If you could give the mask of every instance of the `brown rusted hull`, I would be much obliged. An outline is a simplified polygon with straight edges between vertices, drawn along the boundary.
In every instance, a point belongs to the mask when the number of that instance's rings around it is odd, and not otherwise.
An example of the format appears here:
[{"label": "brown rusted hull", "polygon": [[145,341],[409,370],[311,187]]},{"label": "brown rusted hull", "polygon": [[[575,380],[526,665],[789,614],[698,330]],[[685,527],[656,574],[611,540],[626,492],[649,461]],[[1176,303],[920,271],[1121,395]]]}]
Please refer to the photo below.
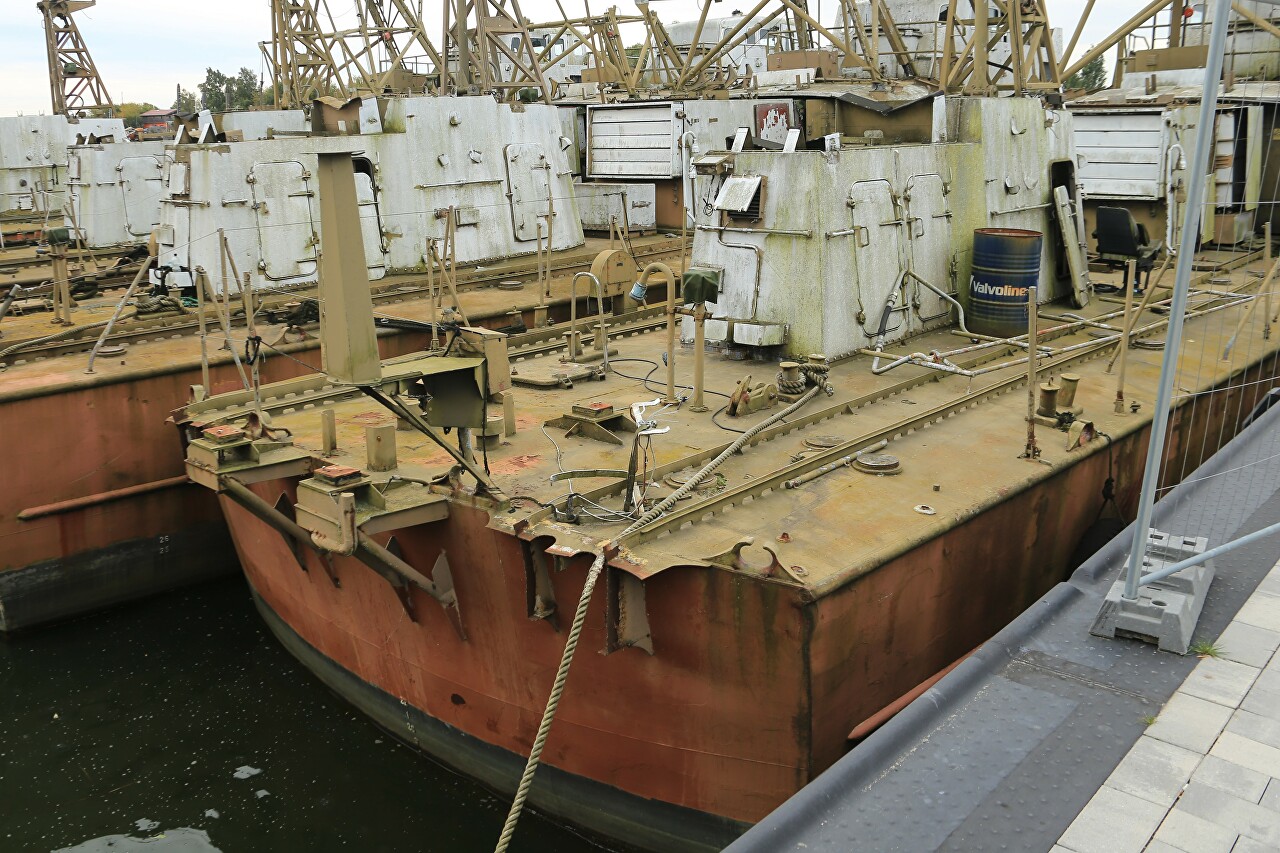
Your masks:
[{"label": "brown rusted hull", "polygon": [[[0,468],[6,485],[0,500],[0,633],[30,628],[235,571],[234,552],[215,498],[199,486],[185,484],[184,450],[178,432],[167,422],[171,413],[191,399],[191,387],[203,381],[193,338],[190,353],[172,362],[153,362],[144,355],[130,356],[128,371],[85,375],[83,358],[60,359],[46,371],[7,375],[0,390]],[[315,373],[321,360],[316,341],[305,348],[289,347],[289,356],[273,355],[261,362],[261,382],[270,383]],[[431,339],[426,332],[404,330],[378,337],[381,358],[391,358],[425,349]],[[237,370],[225,352],[212,353],[210,395],[241,388]],[[532,328],[540,313],[531,308],[516,316],[506,311],[474,317],[476,325],[500,328],[520,319]],[[566,299],[557,299],[546,311],[549,322],[564,322],[570,313]]]},{"label": "brown rusted hull", "polygon": [[[47,376],[51,388],[10,383],[0,398],[0,470],[4,472],[5,490],[0,505],[0,632],[29,628],[235,571],[234,554],[215,497],[186,481],[180,435],[165,421],[190,395],[190,386],[202,381],[198,362],[135,371],[115,381],[97,381],[81,372]],[[318,363],[318,350],[296,354],[297,361],[279,357],[267,360],[263,375],[282,380],[311,372],[306,362]],[[230,363],[212,367],[213,392],[233,390],[239,381]],[[387,356],[422,344],[417,334],[383,338]]]},{"label": "brown rusted hull", "polygon": [[[605,595],[597,590],[549,742],[532,798],[540,807],[597,831],[661,850],[716,847],[775,807],[841,756],[851,729],[989,637],[1065,576],[1072,550],[1101,508],[1103,482],[1114,475],[1126,512],[1138,491],[1149,428],[1132,431],[1111,446],[1097,442],[1065,470],[1013,492],[930,541],[909,543],[877,567],[815,592],[745,573],[691,566],[669,568],[643,581],[655,655],[631,647],[605,655]],[[294,653],[338,691],[400,737],[502,791],[512,791],[534,734],[565,639],[549,621],[529,618],[527,543],[488,527],[488,513],[461,500],[451,503],[450,518],[376,536],[415,567],[431,567],[443,549],[450,562],[465,640],[446,611],[423,592],[409,592],[410,608],[386,581],[354,558],[303,553],[304,569],[282,535],[226,497],[222,501],[243,566],[269,622]],[[1173,416],[1166,479],[1175,480],[1228,440],[1276,371],[1270,357]],[[586,573],[587,557],[557,558],[553,593],[563,614],[578,600]],[[267,503],[296,502],[295,480],[275,478],[252,486]]]}]

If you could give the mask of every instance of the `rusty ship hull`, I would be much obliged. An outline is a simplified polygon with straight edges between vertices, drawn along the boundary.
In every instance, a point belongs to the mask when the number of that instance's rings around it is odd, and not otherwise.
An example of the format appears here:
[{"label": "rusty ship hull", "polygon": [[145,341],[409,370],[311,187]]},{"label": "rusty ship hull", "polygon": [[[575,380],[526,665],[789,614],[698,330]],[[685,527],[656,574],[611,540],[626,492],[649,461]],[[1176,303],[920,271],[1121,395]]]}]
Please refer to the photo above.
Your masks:
[{"label": "rusty ship hull", "polygon": [[[1123,309],[1093,293],[1081,246],[1069,115],[1034,99],[937,97],[901,107],[915,140],[889,146],[712,151],[697,158],[695,243],[679,297],[669,290],[664,330],[638,326],[604,307],[625,288],[600,283],[592,316],[566,335],[558,351],[526,352],[489,331],[453,324],[440,347],[382,362],[364,341],[373,316],[345,281],[360,275],[364,261],[339,231],[322,235],[321,299],[343,306],[324,323],[325,373],[190,403],[174,415],[187,441],[188,476],[218,495],[246,575],[273,631],[310,668],[395,735],[505,793],[513,791],[546,712],[555,715],[529,802],[591,831],[652,850],[717,849],[812,780],[916,690],[994,634],[1067,574],[1082,538],[1104,513],[1131,510],[1142,475],[1161,353],[1120,342],[1154,341],[1167,324],[1167,298]],[[1187,365],[1166,451],[1165,480],[1175,482],[1228,439],[1277,375],[1276,348],[1252,291],[1271,263],[1265,250],[1204,256],[1214,272],[1194,278],[1187,333],[1223,358]],[[959,290],[978,268],[966,240],[984,227],[1034,242],[1021,299],[1034,310],[1002,334],[983,337],[964,325],[974,301]],[[319,197],[352,198],[353,165],[326,154]],[[649,264],[628,291],[642,296],[648,276],[663,265]],[[575,648],[563,694],[553,680]],[[1057,381],[1072,387],[1058,410]]]},{"label": "rusty ship hull", "polygon": [[[49,344],[16,354],[0,376],[0,406],[4,420],[0,462],[10,486],[0,512],[0,633],[27,630],[167,590],[236,573],[235,552],[215,498],[186,479],[182,444],[167,419],[203,381],[195,322],[188,316],[168,320],[120,324],[125,351],[98,359],[94,375],[84,372],[92,337]],[[529,339],[543,340],[569,317],[567,275],[587,269],[608,241],[593,239],[583,250],[555,253],[550,297],[542,307],[531,292],[505,294],[492,286],[501,279],[530,280],[534,266],[522,258],[484,270],[459,269],[460,298],[477,325],[526,325]],[[320,369],[318,342],[314,338],[280,346],[281,353],[260,363],[262,381],[277,383]],[[431,316],[423,277],[394,276],[382,283],[382,299],[394,305],[394,314],[423,323]],[[210,345],[209,392],[216,395],[243,387],[236,367],[220,338]],[[378,339],[382,357],[393,358],[429,346],[430,332],[388,328]],[[1,348],[51,333],[46,313],[6,318]],[[678,239],[638,237],[633,245],[640,257],[677,258]],[[82,304],[91,321],[119,297],[109,294]],[[75,424],[79,438],[69,442],[68,426]],[[242,321],[233,330],[244,335]],[[78,312],[77,323],[89,322]]]},{"label": "rusty ship hull", "polygon": [[[1068,574],[1070,553],[1098,516],[1102,484],[1110,477],[1124,485],[1118,497],[1126,508],[1135,500],[1150,430],[1144,423],[1060,470],[996,493],[952,522],[943,535],[898,541],[882,551],[879,564],[850,572],[828,588],[801,587],[747,572],[675,564],[645,579],[644,605],[656,653],[634,648],[596,654],[616,646],[619,569],[609,568],[608,591],[592,600],[575,669],[546,751],[548,765],[531,795],[533,805],[600,834],[656,850],[718,850],[816,776],[850,747],[850,732],[988,638]],[[259,611],[283,645],[324,682],[396,737],[505,794],[515,789],[564,643],[563,627],[529,616],[540,559],[554,565],[551,598],[576,602],[591,558],[541,536],[494,529],[494,509],[483,502],[452,501],[447,522],[391,530],[376,537],[413,566],[430,566],[446,553],[460,606],[457,620],[421,592],[399,592],[357,559],[301,549],[226,495],[221,504]],[[1185,407],[1173,416],[1167,468],[1183,470],[1225,441],[1277,373],[1273,354],[1204,398],[1197,413]],[[252,490],[270,505],[297,504],[297,476],[255,482]],[[859,528],[853,515],[818,522]]]}]

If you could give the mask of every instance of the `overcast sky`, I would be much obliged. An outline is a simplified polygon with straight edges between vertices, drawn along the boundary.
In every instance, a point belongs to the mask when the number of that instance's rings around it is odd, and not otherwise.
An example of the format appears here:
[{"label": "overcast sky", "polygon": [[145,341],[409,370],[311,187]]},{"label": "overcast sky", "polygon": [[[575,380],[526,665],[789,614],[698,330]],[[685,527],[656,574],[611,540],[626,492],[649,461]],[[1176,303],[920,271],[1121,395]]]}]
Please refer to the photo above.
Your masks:
[{"label": "overcast sky", "polygon": [[[96,7],[77,14],[77,22],[115,102],[146,101],[166,107],[173,103],[176,84],[191,90],[203,80],[207,66],[234,74],[241,66],[260,71],[263,67],[258,43],[270,36],[269,0],[101,0]],[[33,0],[4,0],[4,23],[0,27],[0,115],[49,112],[51,108],[41,17]],[[1080,43],[1081,49],[1108,34],[1144,4],[1136,0],[1098,3]],[[697,0],[654,0],[653,8],[666,23],[698,17]],[[1051,20],[1069,34],[1083,8],[1085,0],[1048,0]],[[525,16],[537,22],[558,17],[554,0],[526,0],[520,6]],[[810,0],[810,9],[826,20],[834,18],[835,3]],[[722,0],[711,15],[724,15],[747,4],[747,0]],[[353,7],[353,0],[329,0],[331,10],[338,16]],[[562,0],[570,15],[582,14],[582,6],[574,0]],[[619,13],[630,14],[636,9],[630,0],[617,0]],[[627,42],[642,40],[642,33],[633,39],[624,32]],[[439,8],[438,1],[425,3],[428,9]],[[597,0],[594,11],[604,8],[604,0]]]}]

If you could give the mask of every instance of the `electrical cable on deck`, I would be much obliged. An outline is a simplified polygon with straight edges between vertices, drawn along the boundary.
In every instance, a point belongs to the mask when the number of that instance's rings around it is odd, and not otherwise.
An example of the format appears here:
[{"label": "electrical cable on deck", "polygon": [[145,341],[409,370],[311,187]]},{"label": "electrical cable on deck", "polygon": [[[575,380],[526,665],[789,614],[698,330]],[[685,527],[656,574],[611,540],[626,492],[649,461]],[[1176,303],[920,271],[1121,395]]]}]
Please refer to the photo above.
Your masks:
[{"label": "electrical cable on deck", "polygon": [[668,511],[677,501],[697,488],[728,459],[736,453],[760,432],[797,411],[813,398],[820,391],[832,392],[828,384],[816,384],[797,401],[788,407],[749,429],[741,435],[714,459],[691,477],[680,487],[620,534],[615,541],[619,542],[626,537],[652,522]]}]

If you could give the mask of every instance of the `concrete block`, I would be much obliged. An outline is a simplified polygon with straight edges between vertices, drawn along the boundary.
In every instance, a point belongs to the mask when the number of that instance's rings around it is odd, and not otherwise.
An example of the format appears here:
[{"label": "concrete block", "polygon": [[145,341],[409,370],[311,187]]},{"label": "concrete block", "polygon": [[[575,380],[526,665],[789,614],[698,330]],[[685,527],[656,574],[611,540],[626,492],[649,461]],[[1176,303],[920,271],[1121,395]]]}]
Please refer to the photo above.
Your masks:
[{"label": "concrete block", "polygon": [[1208,537],[1200,537],[1176,535],[1149,527],[1148,533],[1146,554],[1155,559],[1177,562],[1191,557],[1201,553],[1208,549]]},{"label": "concrete block", "polygon": [[1272,777],[1280,777],[1280,749],[1224,730],[1211,750],[1210,754]]},{"label": "concrete block", "polygon": [[1280,748],[1280,720],[1256,714],[1246,710],[1237,710],[1228,723],[1225,730],[1233,733],[1265,744],[1274,748]]},{"label": "concrete block", "polygon": [[1238,707],[1260,673],[1260,669],[1231,661],[1207,657],[1200,662],[1184,682],[1178,692],[1194,696],[1234,708]]},{"label": "concrete block", "polygon": [[1252,803],[1241,800],[1217,789],[1192,782],[1179,802],[1178,809],[1270,846],[1265,848],[1273,851],[1280,847],[1280,814]]},{"label": "concrete block", "polygon": [[1274,595],[1268,592],[1260,591],[1255,592],[1237,614],[1234,621],[1242,622],[1272,631],[1280,631],[1280,595]]},{"label": "concrete block", "polygon": [[1157,739],[1203,754],[1208,753],[1230,718],[1233,709],[1199,698],[1175,693],[1159,714],[1155,723],[1147,729],[1146,734]]},{"label": "concrete block", "polygon": [[1266,666],[1280,645],[1280,632],[1268,630],[1242,622],[1234,621],[1224,630],[1215,643],[1220,649],[1223,658],[1259,668]]},{"label": "concrete block", "polygon": [[1138,853],[1142,851],[1164,818],[1167,811],[1164,807],[1104,785],[1082,810],[1059,840],[1059,844],[1077,853]]},{"label": "concrete block", "polygon": [[1267,788],[1271,777],[1214,755],[1206,755],[1193,773],[1190,781],[1208,785],[1244,800],[1255,803],[1259,802]]},{"label": "concrete block", "polygon": [[1263,686],[1265,677],[1269,674],[1265,669],[1241,704],[1240,709],[1273,719],[1280,720],[1280,688],[1272,688]]},{"label": "concrete block", "polygon": [[1231,853],[1275,853],[1275,848],[1272,846],[1246,836],[1242,835],[1238,840]]},{"label": "concrete block", "polygon": [[[1109,638],[1132,637],[1157,644],[1160,649],[1180,654],[1187,653],[1213,574],[1213,567],[1209,565],[1188,567],[1165,581],[1139,588],[1138,596],[1133,602],[1123,598],[1124,580],[1118,580],[1109,591],[1090,631],[1094,635]],[[1145,571],[1156,570],[1164,563],[1144,559]]]},{"label": "concrete block", "polygon": [[1277,563],[1261,581],[1256,591],[1269,593],[1273,595],[1280,595],[1280,563]]},{"label": "concrete block", "polygon": [[1267,808],[1273,811],[1280,812],[1280,780],[1274,779],[1270,779],[1267,788],[1259,802],[1262,807]]},{"label": "concrete block", "polygon": [[1142,736],[1116,768],[1106,782],[1108,786],[1168,808],[1173,804],[1201,760],[1201,754],[1148,736]]},{"label": "concrete block", "polygon": [[[707,319],[704,323],[704,329],[705,339],[709,342],[722,342],[727,339],[729,327],[727,321],[723,320]],[[693,340],[692,328],[689,334],[689,340]],[[692,326],[692,320],[689,324]]]},{"label": "concrete block", "polygon": [[1196,816],[1176,807],[1167,816],[1155,833],[1155,840],[1187,853],[1230,853],[1239,833]]},{"label": "concrete block", "polygon": [[764,324],[736,322],[734,326],[734,343],[752,346],[779,346],[785,342],[785,326],[778,324]]},{"label": "concrete block", "polygon": [[1153,840],[1144,848],[1144,853],[1187,853],[1187,851],[1181,849],[1173,846],[1163,841]]}]

